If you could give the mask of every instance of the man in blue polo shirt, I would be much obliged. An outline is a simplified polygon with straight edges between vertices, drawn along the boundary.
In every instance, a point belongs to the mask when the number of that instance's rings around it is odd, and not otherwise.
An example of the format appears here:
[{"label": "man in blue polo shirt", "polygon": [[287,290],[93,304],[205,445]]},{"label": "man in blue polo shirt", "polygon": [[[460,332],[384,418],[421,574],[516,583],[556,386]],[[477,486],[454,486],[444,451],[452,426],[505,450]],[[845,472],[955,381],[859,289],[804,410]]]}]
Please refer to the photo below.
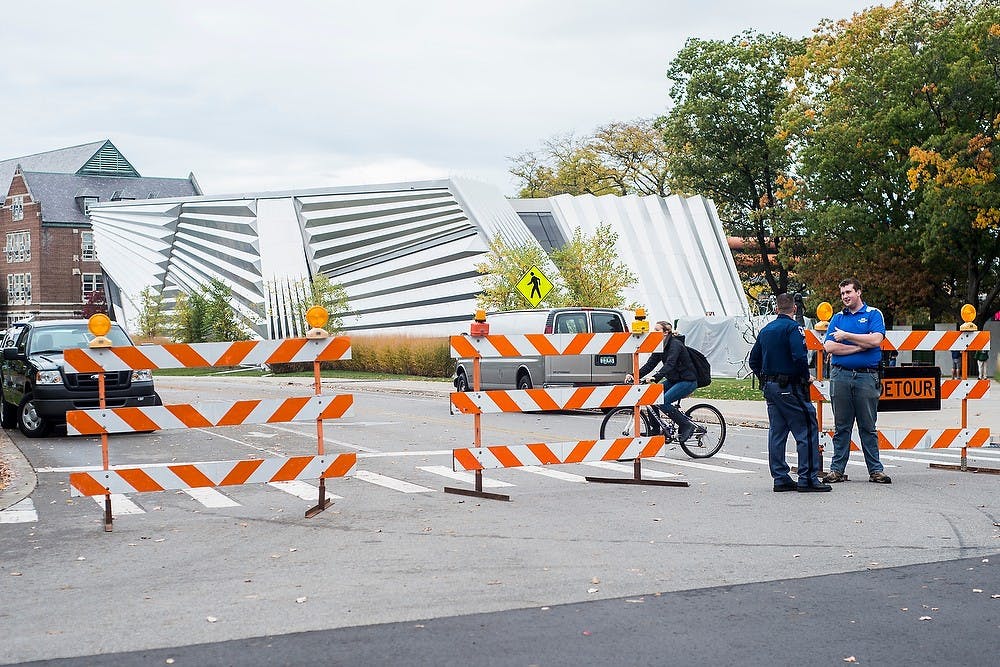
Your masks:
[{"label": "man in blue polo shirt", "polygon": [[880,461],[876,426],[877,408],[881,390],[879,374],[879,363],[881,359],[881,343],[885,336],[884,318],[880,311],[865,304],[862,299],[862,285],[855,277],[840,281],[840,294],[845,308],[831,319],[824,345],[826,352],[831,355],[830,394],[834,415],[835,429],[833,440],[834,453],[829,472],[823,479],[824,483],[835,483],[849,480],[845,472],[850,452],[851,434],[856,421],[870,482],[890,485],[892,479],[883,472],[883,466]]}]

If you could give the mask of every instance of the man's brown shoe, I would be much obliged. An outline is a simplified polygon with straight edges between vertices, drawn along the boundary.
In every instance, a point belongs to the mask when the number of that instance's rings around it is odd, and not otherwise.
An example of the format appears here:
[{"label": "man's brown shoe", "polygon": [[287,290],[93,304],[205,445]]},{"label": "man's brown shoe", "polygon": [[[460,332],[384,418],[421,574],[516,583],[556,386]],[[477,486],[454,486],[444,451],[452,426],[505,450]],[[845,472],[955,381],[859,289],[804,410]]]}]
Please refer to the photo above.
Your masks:
[{"label": "man's brown shoe", "polygon": [[823,483],[829,484],[843,482],[848,481],[848,477],[845,473],[837,471],[831,471],[822,478]]},{"label": "man's brown shoe", "polygon": [[891,484],[892,481],[890,477],[883,472],[879,471],[880,472],[871,473],[869,481],[873,483],[886,484]]}]

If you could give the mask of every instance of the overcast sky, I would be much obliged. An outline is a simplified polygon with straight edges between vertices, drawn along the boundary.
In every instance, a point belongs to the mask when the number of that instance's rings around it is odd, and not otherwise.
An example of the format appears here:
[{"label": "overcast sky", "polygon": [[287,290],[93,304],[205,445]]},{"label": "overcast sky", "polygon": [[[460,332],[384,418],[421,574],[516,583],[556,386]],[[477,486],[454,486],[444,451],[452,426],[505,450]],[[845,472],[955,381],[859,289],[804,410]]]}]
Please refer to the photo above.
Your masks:
[{"label": "overcast sky", "polygon": [[824,18],[838,19],[875,4],[877,0],[623,0],[599,2],[591,0],[430,0],[306,1],[206,0],[69,2],[38,0],[5,4],[0,40],[3,48],[0,160],[110,138],[144,176],[184,177],[192,170],[207,194],[426,179],[459,174],[491,183],[507,195],[515,192],[507,157],[538,148],[544,139],[566,133],[587,134],[603,123],[658,116],[668,109],[667,66],[688,37],[727,39],[746,29],[803,37]]}]

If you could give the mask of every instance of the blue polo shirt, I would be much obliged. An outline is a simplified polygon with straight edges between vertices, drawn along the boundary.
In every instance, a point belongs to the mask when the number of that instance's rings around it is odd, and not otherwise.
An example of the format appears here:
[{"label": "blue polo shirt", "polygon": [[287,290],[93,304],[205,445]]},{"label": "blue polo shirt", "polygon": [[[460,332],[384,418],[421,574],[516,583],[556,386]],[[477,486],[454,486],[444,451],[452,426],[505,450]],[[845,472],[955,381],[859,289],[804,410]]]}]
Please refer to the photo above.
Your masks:
[{"label": "blue polo shirt", "polygon": [[[862,307],[855,313],[851,313],[846,309],[834,315],[830,322],[825,340],[835,340],[832,334],[837,329],[856,334],[881,333],[884,337],[886,332],[883,315],[879,309],[870,307],[862,302]],[[831,355],[831,365],[852,369],[877,367],[882,357],[880,346],[848,355]],[[854,343],[845,342],[850,345]]]}]

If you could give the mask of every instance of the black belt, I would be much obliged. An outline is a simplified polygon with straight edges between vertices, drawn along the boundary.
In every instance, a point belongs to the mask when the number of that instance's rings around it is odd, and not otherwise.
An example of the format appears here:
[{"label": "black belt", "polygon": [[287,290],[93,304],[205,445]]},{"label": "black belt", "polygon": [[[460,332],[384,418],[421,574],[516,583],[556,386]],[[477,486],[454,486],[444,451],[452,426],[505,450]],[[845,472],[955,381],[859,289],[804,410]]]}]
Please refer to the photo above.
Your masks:
[{"label": "black belt", "polygon": [[839,365],[833,365],[833,368],[836,368],[847,371],[859,372],[878,373],[880,368],[876,367],[849,368]]},{"label": "black belt", "polygon": [[792,384],[798,385],[804,383],[803,379],[801,379],[788,375],[762,375],[760,378],[762,383],[771,382],[778,382],[779,384],[783,382],[785,385]]}]

